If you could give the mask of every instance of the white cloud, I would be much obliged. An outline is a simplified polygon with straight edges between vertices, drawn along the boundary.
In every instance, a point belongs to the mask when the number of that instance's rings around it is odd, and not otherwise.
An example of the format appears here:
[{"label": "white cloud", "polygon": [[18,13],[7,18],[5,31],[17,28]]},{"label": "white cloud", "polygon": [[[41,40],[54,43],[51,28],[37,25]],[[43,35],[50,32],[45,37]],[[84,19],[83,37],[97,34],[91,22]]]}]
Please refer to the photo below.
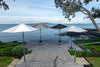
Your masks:
[{"label": "white cloud", "polygon": [[[39,0],[34,0],[34,2],[32,2],[28,0],[23,0],[19,1],[21,0],[16,0],[15,2],[11,1],[8,1],[8,4],[10,4],[10,10],[5,11],[3,10],[0,11],[1,15],[0,16],[0,23],[21,23],[19,22],[32,23],[44,22],[57,23],[68,23],[66,24],[73,23],[93,23],[88,19],[83,19],[83,18],[85,15],[78,13],[76,13],[77,16],[75,18],[74,17],[70,23],[66,18],[65,19],[62,15],[62,13],[60,9],[55,8],[54,0],[44,0],[41,4],[41,1]],[[96,22],[99,23],[100,23],[98,18],[97,20],[96,18]]]}]

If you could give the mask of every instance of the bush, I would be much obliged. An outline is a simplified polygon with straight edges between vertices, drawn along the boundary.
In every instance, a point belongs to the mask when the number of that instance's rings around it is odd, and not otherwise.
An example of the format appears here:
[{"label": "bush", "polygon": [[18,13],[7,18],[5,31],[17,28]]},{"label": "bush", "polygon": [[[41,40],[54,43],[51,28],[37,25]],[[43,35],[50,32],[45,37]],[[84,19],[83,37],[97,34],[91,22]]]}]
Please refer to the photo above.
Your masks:
[{"label": "bush", "polygon": [[7,55],[11,56],[11,51],[14,47],[15,46],[7,45],[3,45],[1,49],[0,50],[0,55]]},{"label": "bush", "polygon": [[23,46],[17,46],[13,48],[12,51],[12,55],[16,56],[17,57],[21,57],[23,54]]},{"label": "bush", "polygon": [[29,54],[33,51],[26,51],[26,54]]},{"label": "bush", "polygon": [[[91,56],[93,54],[91,52],[87,51],[82,51],[84,52],[78,51],[76,51],[76,56],[78,57],[87,56]],[[75,50],[68,50],[71,55],[75,55]]]},{"label": "bush", "polygon": [[84,51],[83,54],[83,55],[87,56],[91,56],[92,54],[92,53],[88,51]]},{"label": "bush", "polygon": [[[82,52],[76,51],[76,56],[78,57],[82,56]],[[71,55],[75,55],[75,50],[68,50]]]},{"label": "bush", "polygon": [[73,50],[68,50],[71,55],[75,55],[75,51]]},{"label": "bush", "polygon": [[82,57],[83,56],[83,52],[81,52],[77,51],[76,54],[77,57]]},{"label": "bush", "polygon": [[11,42],[17,44],[22,44],[22,42],[15,41]]}]

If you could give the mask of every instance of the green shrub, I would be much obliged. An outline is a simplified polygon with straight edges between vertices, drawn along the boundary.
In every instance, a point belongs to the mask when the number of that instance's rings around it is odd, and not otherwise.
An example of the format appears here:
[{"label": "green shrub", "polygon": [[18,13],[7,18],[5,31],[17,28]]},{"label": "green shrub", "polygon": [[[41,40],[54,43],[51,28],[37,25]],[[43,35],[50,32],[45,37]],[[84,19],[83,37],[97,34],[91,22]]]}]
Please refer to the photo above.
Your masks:
[{"label": "green shrub", "polygon": [[99,45],[95,46],[97,45],[92,45],[91,47],[96,50],[99,51],[100,51],[100,46]]},{"label": "green shrub", "polygon": [[23,46],[17,46],[13,48],[12,51],[12,55],[19,57],[23,55]]},{"label": "green shrub", "polygon": [[93,42],[100,42],[100,38],[92,40],[77,40],[76,38],[76,42],[81,44],[85,44]]},{"label": "green shrub", "polygon": [[[76,51],[76,56],[78,57],[82,56],[82,52],[78,51]],[[68,50],[71,55],[75,55],[75,50]]]},{"label": "green shrub", "polygon": [[84,45],[84,48],[88,49],[92,49],[91,45]]},{"label": "green shrub", "polygon": [[11,42],[17,44],[22,44],[22,42],[15,41]]},{"label": "green shrub", "polygon": [[83,54],[83,55],[87,56],[91,56],[92,54],[92,53],[88,51],[84,51]]},{"label": "green shrub", "polygon": [[26,51],[26,54],[29,54],[33,51]]},{"label": "green shrub", "polygon": [[71,55],[75,55],[75,51],[73,50],[68,50]]},{"label": "green shrub", "polygon": [[[80,51],[76,51],[76,56],[78,57],[82,57],[83,55],[86,56],[91,56],[93,54],[91,52],[87,51],[82,51],[84,52]],[[71,55],[75,55],[75,50],[68,50]]]},{"label": "green shrub", "polygon": [[11,50],[15,47],[11,46],[10,46],[0,49],[0,55],[10,55],[11,57]]},{"label": "green shrub", "polygon": [[77,51],[76,54],[77,57],[82,57],[83,53],[84,52],[81,52]]}]

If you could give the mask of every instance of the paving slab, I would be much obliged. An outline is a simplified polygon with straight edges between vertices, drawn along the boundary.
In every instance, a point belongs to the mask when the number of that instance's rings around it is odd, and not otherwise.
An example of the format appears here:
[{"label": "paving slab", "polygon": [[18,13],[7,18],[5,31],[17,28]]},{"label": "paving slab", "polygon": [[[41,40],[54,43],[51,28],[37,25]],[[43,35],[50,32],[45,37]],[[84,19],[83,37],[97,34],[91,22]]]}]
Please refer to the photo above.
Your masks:
[{"label": "paving slab", "polygon": [[40,43],[32,41],[33,42],[30,42],[25,46],[29,48],[28,49],[32,50],[32,53],[27,57],[26,62],[25,62],[21,64],[16,65],[16,67],[83,67],[83,66],[76,63],[74,63],[73,59],[67,50],[68,48],[66,44],[66,42],[58,43],[60,42],[54,41],[55,42],[51,41],[46,41],[42,43]]}]

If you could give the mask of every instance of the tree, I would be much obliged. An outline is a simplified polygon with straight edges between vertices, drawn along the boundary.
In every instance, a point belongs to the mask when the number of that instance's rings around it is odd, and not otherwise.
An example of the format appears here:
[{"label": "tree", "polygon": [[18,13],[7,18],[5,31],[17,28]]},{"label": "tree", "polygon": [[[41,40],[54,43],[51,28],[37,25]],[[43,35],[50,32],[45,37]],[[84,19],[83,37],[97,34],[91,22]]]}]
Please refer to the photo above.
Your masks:
[{"label": "tree", "polygon": [[95,18],[100,18],[100,9],[98,7],[97,9],[93,8],[92,9],[92,16]]},{"label": "tree", "polygon": [[[92,10],[92,12],[87,9],[84,7],[84,4],[85,6],[90,3],[89,3],[94,1],[98,2],[99,0],[55,0],[56,8],[60,7],[62,11],[62,12],[65,17],[65,18],[68,18],[69,21],[71,20],[71,18],[74,18],[76,16],[75,14],[76,12],[81,12],[88,16],[88,18],[90,18],[90,19],[98,31],[100,32],[100,30],[95,21],[95,23],[94,16],[95,16],[95,13],[96,11],[95,11],[95,8],[90,9]],[[96,16],[98,16],[97,14]],[[92,12],[94,12],[92,13]],[[94,9],[94,10],[93,10]],[[100,12],[99,13],[100,13]]]},{"label": "tree", "polygon": [[4,10],[8,10],[9,8],[7,4],[6,4],[4,0],[0,0],[0,8],[4,8]]}]

